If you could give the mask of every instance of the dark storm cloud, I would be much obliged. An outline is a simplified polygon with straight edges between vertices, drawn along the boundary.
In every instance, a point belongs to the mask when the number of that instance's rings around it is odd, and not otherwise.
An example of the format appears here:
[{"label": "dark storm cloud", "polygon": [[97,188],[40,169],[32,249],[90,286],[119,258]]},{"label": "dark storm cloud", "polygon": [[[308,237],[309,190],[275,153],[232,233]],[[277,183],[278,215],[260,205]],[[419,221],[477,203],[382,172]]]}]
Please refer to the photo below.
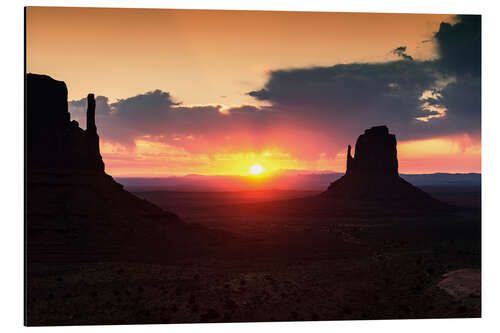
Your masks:
[{"label": "dark storm cloud", "polygon": [[406,51],[407,47],[405,46],[400,46],[393,50],[392,49],[392,53],[406,60],[413,60],[413,57],[407,54]]},{"label": "dark storm cloud", "polygon": [[424,91],[432,89],[440,76],[434,62],[406,61],[394,61],[385,63],[369,64],[344,64],[327,67],[321,67],[272,71],[268,81],[263,89],[248,93],[259,100],[269,101],[276,109],[293,114],[305,124],[326,131],[334,131],[344,139],[353,138],[363,129],[375,125],[386,124],[401,137],[406,139],[423,137],[422,135],[408,130],[417,122],[415,118],[435,115],[435,111],[423,110],[421,96]]},{"label": "dark storm cloud", "polygon": [[463,130],[472,131],[475,137],[480,137],[481,113],[481,15],[458,15],[454,24],[444,22],[440,24],[440,29],[435,35],[440,56],[439,63],[440,67],[445,73],[456,77],[456,82],[451,83],[441,91],[442,97],[442,102],[449,110],[447,119],[451,125]]},{"label": "dark storm cloud", "polygon": [[480,75],[481,67],[481,15],[459,15],[456,17],[457,21],[454,25],[443,21],[434,37],[437,42],[438,50],[440,57],[440,61],[443,68],[453,73],[460,75],[469,74],[476,75]]},{"label": "dark storm cloud", "polygon": [[481,134],[481,77],[469,77],[465,79],[459,75],[454,82],[450,83],[443,88],[440,92],[439,97],[427,100],[430,104],[440,106],[446,106],[447,112],[445,117],[433,119],[427,123],[415,124],[419,125],[418,132],[423,133],[438,133],[443,129],[449,132],[466,133],[476,140],[480,140]]}]

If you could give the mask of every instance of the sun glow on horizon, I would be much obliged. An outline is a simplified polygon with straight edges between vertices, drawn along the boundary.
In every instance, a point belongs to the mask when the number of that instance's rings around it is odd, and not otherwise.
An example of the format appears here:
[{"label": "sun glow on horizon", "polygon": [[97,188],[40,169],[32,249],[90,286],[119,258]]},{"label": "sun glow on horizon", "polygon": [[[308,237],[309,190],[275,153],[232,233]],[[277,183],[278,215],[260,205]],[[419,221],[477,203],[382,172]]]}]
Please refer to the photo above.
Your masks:
[{"label": "sun glow on horizon", "polygon": [[[213,153],[201,151],[193,151],[181,145],[176,141],[164,142],[145,137],[134,140],[135,146],[127,146],[104,139],[100,142],[101,153],[106,165],[106,171],[113,176],[122,177],[158,177],[181,176],[196,174],[201,175],[226,175],[250,177],[255,181],[261,181],[270,180],[288,170],[307,172],[345,172],[346,153],[344,149],[336,154],[330,153],[321,153],[315,156],[299,157],[287,151],[286,147],[262,149],[258,151],[247,150],[245,146],[239,151],[218,151]],[[399,173],[470,172],[481,172],[481,143],[467,135],[458,135],[420,140],[398,142]]]},{"label": "sun glow on horizon", "polygon": [[252,165],[249,170],[249,173],[256,176],[262,174],[265,170],[260,164],[256,163]]}]

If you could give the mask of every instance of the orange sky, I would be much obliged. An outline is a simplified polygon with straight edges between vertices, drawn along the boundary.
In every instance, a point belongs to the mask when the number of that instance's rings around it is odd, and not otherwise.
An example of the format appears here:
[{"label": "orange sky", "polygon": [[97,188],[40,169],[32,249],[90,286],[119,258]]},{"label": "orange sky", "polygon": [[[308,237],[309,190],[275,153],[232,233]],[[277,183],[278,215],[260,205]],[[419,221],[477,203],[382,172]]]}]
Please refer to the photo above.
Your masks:
[{"label": "orange sky", "polygon": [[[173,100],[185,106],[216,105],[226,108],[243,105],[268,105],[246,94],[265,85],[270,69],[322,66],[355,62],[384,62],[398,59],[389,51],[401,45],[407,46],[407,53],[420,60],[437,58],[434,42],[421,42],[430,39],[442,21],[451,21],[451,15],[271,12],[71,8],[29,7],[26,11],[26,63],[28,72],[42,73],[67,83],[70,100],[78,100],[90,93],[109,97],[110,103],[158,89],[170,93]],[[146,176],[176,175],[193,173],[212,174],[246,174],[252,164],[258,162],[268,171],[283,169],[326,170],[343,171],[345,164],[345,151],[319,153],[316,158],[303,159],[291,153],[293,147],[259,145],[258,150],[249,150],[248,146],[238,151],[234,147],[229,151],[192,151],[180,144],[172,145],[143,137],[134,139],[135,147],[131,148],[107,137],[106,133],[101,132],[101,147],[107,170],[111,175]],[[480,142],[474,142],[462,135],[399,143],[400,172],[413,173],[446,172],[480,172]]]}]

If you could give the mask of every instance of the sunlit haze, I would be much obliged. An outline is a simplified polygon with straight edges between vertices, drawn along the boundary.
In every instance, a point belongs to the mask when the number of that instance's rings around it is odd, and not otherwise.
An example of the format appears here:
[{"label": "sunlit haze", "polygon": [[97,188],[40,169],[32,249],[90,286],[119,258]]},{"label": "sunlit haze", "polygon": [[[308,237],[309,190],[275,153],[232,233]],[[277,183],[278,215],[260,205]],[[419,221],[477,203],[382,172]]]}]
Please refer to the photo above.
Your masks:
[{"label": "sunlit haze", "polygon": [[264,172],[264,169],[260,164],[256,163],[251,166],[249,170],[250,174],[255,175],[259,175]]}]

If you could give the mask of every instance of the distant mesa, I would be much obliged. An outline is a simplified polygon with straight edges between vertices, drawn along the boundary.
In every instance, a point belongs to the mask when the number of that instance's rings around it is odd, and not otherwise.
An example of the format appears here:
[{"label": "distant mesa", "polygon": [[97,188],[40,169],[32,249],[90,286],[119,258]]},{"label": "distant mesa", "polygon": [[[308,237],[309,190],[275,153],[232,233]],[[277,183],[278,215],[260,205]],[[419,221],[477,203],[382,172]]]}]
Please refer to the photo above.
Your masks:
[{"label": "distant mesa", "polygon": [[378,204],[381,208],[395,206],[412,208],[419,207],[423,208],[430,207],[444,207],[444,204],[432,198],[425,192],[409,183],[398,175],[397,142],[394,134],[390,134],[387,126],[377,126],[366,130],[363,134],[358,137],[355,147],[355,156],[352,158],[351,145],[347,149],[347,163],[345,175],[331,184],[322,196],[331,197],[343,201]]}]

